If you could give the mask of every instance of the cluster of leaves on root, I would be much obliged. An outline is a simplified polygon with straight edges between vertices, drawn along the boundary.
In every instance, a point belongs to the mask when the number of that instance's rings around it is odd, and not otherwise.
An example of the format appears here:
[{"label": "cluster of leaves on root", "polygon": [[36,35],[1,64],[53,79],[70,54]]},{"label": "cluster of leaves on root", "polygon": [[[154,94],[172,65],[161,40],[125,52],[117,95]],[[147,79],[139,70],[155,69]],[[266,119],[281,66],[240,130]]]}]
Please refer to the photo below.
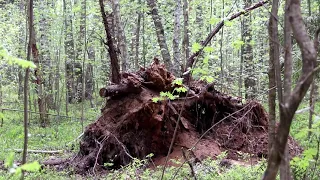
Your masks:
[{"label": "cluster of leaves on root", "polygon": [[[209,60],[213,58],[213,57],[209,54],[215,50],[211,47],[204,47],[203,49],[205,56],[203,59],[201,64],[197,67],[189,71],[192,71],[192,76],[198,79],[211,83],[214,81],[216,76],[215,73],[217,74],[221,69],[216,67],[215,71],[210,70],[212,69],[209,65]],[[187,90],[183,85],[183,79],[181,78],[177,78],[172,82],[172,86],[178,85],[180,87],[175,88],[172,92],[166,91],[168,92],[160,92],[160,96],[159,97],[155,97],[151,100],[156,103],[159,101],[166,100],[164,99],[174,100],[176,99],[180,96],[175,94],[185,93]],[[202,46],[198,43],[194,43],[192,46],[192,52],[195,53],[201,49],[202,49]]]},{"label": "cluster of leaves on root", "polygon": [[178,94],[186,92],[188,90],[184,87],[183,86],[183,80],[182,78],[178,78],[176,79],[172,82],[172,86],[178,85],[180,87],[176,87],[172,92],[160,92],[160,97],[155,97],[151,100],[155,103],[158,103],[156,102],[161,101],[167,99],[173,100],[179,97],[179,95],[174,95],[175,93],[179,93]]}]

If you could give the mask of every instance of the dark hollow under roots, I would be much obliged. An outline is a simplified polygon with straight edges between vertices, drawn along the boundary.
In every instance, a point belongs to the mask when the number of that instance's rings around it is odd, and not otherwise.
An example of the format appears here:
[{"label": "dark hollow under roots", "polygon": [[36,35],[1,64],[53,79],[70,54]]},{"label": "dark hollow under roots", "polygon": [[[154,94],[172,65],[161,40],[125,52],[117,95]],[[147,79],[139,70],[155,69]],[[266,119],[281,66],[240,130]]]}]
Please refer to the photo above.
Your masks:
[{"label": "dark hollow under roots", "polygon": [[[87,126],[80,144],[80,150],[73,163],[79,173],[91,170],[98,171],[106,168],[105,163],[112,163],[111,168],[119,168],[131,162],[133,158],[143,159],[152,152],[156,157],[166,156],[173,136],[175,126],[181,112],[178,136],[175,141],[175,147],[181,147],[190,148],[201,134],[211,129],[202,142],[202,147],[214,146],[214,148],[208,148],[207,151],[216,151],[207,153],[205,149],[195,150],[196,158],[201,159],[224,150],[228,150],[228,157],[234,159],[240,158],[239,152],[248,153],[255,157],[266,157],[268,144],[268,118],[261,104],[255,101],[251,101],[243,104],[241,99],[225,95],[215,90],[214,85],[195,81],[191,83],[188,95],[180,93],[180,97],[172,101],[166,100],[154,103],[152,99],[159,96],[160,91],[172,91],[175,87],[171,86],[175,77],[165,69],[165,67],[156,60],[149,68],[141,70],[135,73],[124,73],[120,84],[109,86],[100,90],[100,95],[109,99],[102,111],[102,115],[93,123]],[[290,149],[291,154],[295,155],[301,151],[298,145],[291,139],[288,143],[295,144]]]}]

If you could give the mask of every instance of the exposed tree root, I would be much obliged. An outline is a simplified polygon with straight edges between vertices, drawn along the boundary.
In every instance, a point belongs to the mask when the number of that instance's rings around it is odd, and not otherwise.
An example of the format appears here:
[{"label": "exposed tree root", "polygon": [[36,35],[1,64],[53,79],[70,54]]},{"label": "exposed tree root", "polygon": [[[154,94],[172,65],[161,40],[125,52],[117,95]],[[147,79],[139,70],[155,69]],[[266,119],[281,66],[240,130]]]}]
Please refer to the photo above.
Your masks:
[{"label": "exposed tree root", "polygon": [[[144,158],[151,153],[155,154],[154,160],[157,165],[162,163],[161,157],[165,156],[169,148],[173,133],[180,111],[182,111],[181,121],[172,154],[172,158],[182,157],[181,147],[190,148],[197,142],[200,135],[216,124],[205,137],[201,140],[193,151],[196,160],[200,160],[206,157],[213,157],[227,149],[229,158],[234,159],[241,157],[242,153],[247,153],[256,158],[267,156],[268,130],[268,118],[262,106],[257,102],[253,101],[242,104],[241,100],[221,93],[215,90],[214,84],[206,84],[202,82],[191,82],[189,97],[180,94],[180,98],[173,101],[165,100],[155,104],[151,99],[159,96],[160,91],[173,91],[172,83],[175,77],[156,60],[149,68],[141,70],[134,74],[127,73],[122,75],[122,79],[119,85],[103,88],[99,93],[109,98],[100,118],[86,128],[80,144],[80,150],[73,162],[78,172],[85,172],[89,170],[106,169],[104,163],[113,163],[112,168],[119,168],[131,162],[133,158]],[[294,141],[289,141],[293,144],[289,146],[293,155],[300,153],[301,150]]]}]

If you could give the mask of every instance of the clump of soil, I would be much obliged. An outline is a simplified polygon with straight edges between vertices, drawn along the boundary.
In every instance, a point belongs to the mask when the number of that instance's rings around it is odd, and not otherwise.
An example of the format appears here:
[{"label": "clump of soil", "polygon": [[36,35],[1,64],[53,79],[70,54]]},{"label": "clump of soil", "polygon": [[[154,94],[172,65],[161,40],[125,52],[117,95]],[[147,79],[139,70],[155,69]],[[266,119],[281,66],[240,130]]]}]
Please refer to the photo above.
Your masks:
[{"label": "clump of soil", "polygon": [[[162,165],[172,139],[176,123],[180,116],[180,122],[174,146],[170,158],[181,158],[181,148],[189,149],[197,144],[193,151],[194,157],[199,160],[208,157],[214,157],[223,151],[228,150],[228,158],[237,159],[244,153],[248,153],[254,158],[267,157],[268,145],[268,118],[261,104],[255,101],[250,101],[244,104],[241,99],[223,94],[214,89],[214,84],[193,81],[188,88],[188,93],[180,94],[179,98],[172,101],[168,100],[153,102],[153,98],[159,96],[160,91],[171,91],[175,88],[171,85],[175,77],[166,70],[165,66],[155,59],[154,63],[146,69],[142,69],[135,73],[124,73],[120,84],[109,86],[100,90],[100,96],[108,98],[106,105],[102,110],[102,115],[93,123],[87,126],[80,144],[80,150],[73,162],[78,172],[86,172],[90,170],[104,169],[104,163],[113,163],[112,168],[119,168],[131,162],[133,158],[143,159],[152,152],[155,156],[154,160],[156,165]],[[301,151],[300,147],[290,138],[289,145],[291,154],[295,155]],[[209,132],[198,142],[199,138],[205,131]]]}]

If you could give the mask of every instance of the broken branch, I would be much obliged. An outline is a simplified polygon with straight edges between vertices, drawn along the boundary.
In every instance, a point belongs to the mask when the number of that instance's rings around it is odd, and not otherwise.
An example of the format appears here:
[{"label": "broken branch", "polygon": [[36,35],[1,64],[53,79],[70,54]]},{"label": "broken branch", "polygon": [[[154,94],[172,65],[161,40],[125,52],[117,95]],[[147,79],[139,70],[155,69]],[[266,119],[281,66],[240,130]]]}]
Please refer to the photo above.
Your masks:
[{"label": "broken branch", "polygon": [[[201,44],[202,48],[198,51],[191,55],[187,61],[186,67],[185,70],[186,71],[189,69],[187,68],[192,68],[195,62],[195,58],[203,51],[204,47],[208,45],[208,44],[211,40],[220,30],[224,25],[224,22],[227,21],[231,21],[240,16],[250,11],[260,7],[268,2],[267,0],[265,1],[261,1],[247,8],[242,11],[236,13],[231,16],[230,17],[219,22],[216,26],[207,37]],[[184,82],[188,82],[188,80],[190,77],[190,72],[183,74]]]}]

